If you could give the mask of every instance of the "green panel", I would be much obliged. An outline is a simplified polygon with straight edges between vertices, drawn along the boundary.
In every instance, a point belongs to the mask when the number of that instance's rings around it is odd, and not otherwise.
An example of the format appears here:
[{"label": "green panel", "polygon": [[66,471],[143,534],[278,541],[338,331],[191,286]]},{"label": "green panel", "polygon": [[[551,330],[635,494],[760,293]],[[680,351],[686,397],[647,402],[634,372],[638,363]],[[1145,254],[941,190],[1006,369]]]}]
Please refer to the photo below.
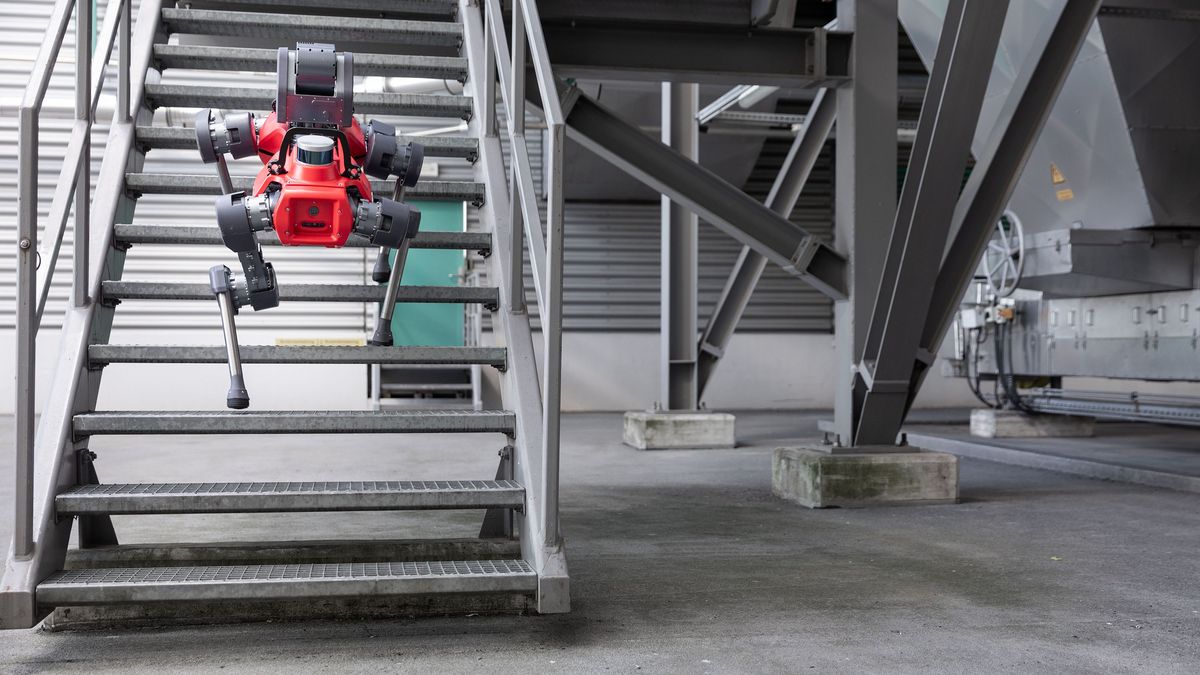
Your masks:
[{"label": "green panel", "polygon": [[[395,346],[462,346],[464,342],[464,305],[436,303],[397,303],[392,326]],[[403,285],[456,285],[466,254],[461,250],[410,249],[401,281]],[[420,210],[422,215],[420,229],[424,231],[464,231],[464,211],[462,203],[450,202],[414,201],[408,202]]]}]

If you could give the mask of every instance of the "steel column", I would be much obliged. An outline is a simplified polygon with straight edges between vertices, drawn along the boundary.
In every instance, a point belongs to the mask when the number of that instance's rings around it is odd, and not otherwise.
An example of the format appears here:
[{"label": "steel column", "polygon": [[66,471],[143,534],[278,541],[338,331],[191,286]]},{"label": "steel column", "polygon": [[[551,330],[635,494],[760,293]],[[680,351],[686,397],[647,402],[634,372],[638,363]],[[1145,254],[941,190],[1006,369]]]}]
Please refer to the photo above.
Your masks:
[{"label": "steel column", "polygon": [[[660,403],[665,410],[696,410],[698,402],[696,359],[698,261],[698,219],[694,213],[664,195],[661,202],[661,268]],[[698,161],[699,131],[695,116],[698,109],[698,85],[663,83],[661,87],[662,141],[692,161]]]},{"label": "steel column", "polygon": [[837,250],[848,258],[847,300],[835,304],[835,431],[841,444],[851,444],[858,408],[854,393],[854,366],[861,361],[874,300],[884,260],[890,225],[896,213],[897,97],[897,60],[898,38],[897,0],[838,0],[838,28],[854,32],[851,59],[853,66],[853,83],[837,91],[837,137],[835,161],[835,243]]},{"label": "steel column", "polygon": [[951,0],[946,13],[908,169],[876,298],[863,360],[857,370],[863,398],[853,441],[855,445],[883,445],[895,443],[906,412],[910,380],[924,322],[944,243],[947,238],[958,193],[1007,10],[1007,0]]},{"label": "steel column", "polygon": [[[665,145],[655,142],[640,130],[575,89],[567,120],[568,130],[573,140],[655,190],[682,204],[718,229],[763,255],[770,261],[810,284],[830,298],[845,298],[846,278],[846,259],[803,229],[775,213],[741,190]],[[887,135],[895,147],[895,125],[893,120]],[[894,182],[894,167],[889,174]]]},{"label": "steel column", "polygon": [[[744,245],[699,341],[697,371],[698,399],[702,397],[717,365],[722,357],[745,310],[752,294],[767,265],[767,258]],[[807,113],[800,131],[792,145],[764,203],[767,207],[784,218],[789,218],[817,159],[832,129],[836,114],[836,105],[828,89],[817,93]]]},{"label": "steel column", "polygon": [[[1001,115],[1003,131],[993,135],[987,150],[982,153],[958,201],[951,227],[952,240],[943,258],[929,303],[918,355],[930,355],[936,352],[957,310],[959,302],[966,292],[994,226],[1009,198],[1058,95],[1093,24],[1102,0],[1067,0],[1042,53],[1033,66],[1016,83]],[[932,358],[915,362],[908,402],[910,408],[931,363]]]}]

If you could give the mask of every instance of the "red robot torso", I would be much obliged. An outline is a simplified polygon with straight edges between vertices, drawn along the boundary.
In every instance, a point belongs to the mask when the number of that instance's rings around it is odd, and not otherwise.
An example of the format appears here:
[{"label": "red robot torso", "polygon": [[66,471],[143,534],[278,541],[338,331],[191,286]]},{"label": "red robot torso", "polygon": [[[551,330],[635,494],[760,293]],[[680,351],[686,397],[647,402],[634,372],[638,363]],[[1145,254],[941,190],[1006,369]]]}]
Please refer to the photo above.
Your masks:
[{"label": "red robot torso", "polygon": [[[315,165],[301,160],[298,145],[290,141],[281,167],[277,156],[287,136],[288,125],[278,122],[273,111],[259,128],[258,155],[264,164],[253,185],[252,194],[256,197],[275,190],[280,191],[274,217],[274,228],[281,243],[288,246],[310,246],[343,247],[354,228],[355,208],[348,195],[354,190],[359,198],[370,201],[373,197],[368,176],[358,169],[366,152],[366,144],[362,130],[357,120],[330,137],[332,162]],[[349,162],[344,156],[348,145],[350,155]]]}]

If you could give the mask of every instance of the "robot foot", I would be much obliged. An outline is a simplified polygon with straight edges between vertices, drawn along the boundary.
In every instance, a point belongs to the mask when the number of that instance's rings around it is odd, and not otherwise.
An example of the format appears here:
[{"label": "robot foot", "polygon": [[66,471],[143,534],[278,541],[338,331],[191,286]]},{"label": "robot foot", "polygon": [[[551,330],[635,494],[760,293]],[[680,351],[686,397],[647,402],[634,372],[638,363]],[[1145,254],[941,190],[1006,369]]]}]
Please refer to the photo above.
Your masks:
[{"label": "robot foot", "polygon": [[249,407],[250,400],[242,377],[239,375],[231,378],[231,382],[227,395],[226,406],[231,409],[245,409]]},{"label": "robot foot", "polygon": [[381,319],[377,325],[374,335],[368,340],[368,344],[372,346],[393,346],[394,341],[390,325],[390,319],[385,321]]}]

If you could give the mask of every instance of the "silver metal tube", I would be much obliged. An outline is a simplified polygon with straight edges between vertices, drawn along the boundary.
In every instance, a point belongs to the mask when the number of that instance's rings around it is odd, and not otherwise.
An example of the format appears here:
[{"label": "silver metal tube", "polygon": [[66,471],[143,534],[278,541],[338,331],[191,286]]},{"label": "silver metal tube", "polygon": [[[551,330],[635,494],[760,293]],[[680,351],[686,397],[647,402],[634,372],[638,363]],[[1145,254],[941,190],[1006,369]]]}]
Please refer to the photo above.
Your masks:
[{"label": "silver metal tube", "polygon": [[234,315],[232,293],[223,292],[216,295],[220,310],[223,334],[226,348],[228,369],[231,379],[241,380],[242,376],[242,365]]},{"label": "silver metal tube", "polygon": [[531,54],[544,113],[548,126],[561,125],[565,121],[557,90],[557,82],[552,73],[549,55],[536,2],[532,0],[515,0],[513,4],[521,6],[524,23],[527,34],[528,47]]},{"label": "silver metal tube", "polygon": [[560,440],[562,337],[564,205],[563,192],[563,153],[565,142],[565,127],[561,122],[550,124],[547,135],[549,161],[545,177],[547,184],[545,189],[548,203],[546,254],[546,304],[539,308],[544,342],[543,361],[543,389],[544,415],[542,467],[544,472],[543,491],[544,543],[548,546],[557,546],[560,540],[559,517],[559,460]]},{"label": "silver metal tube", "polygon": [[231,194],[235,191],[225,158],[223,154],[218,154],[217,157],[216,167],[223,194]]},{"label": "silver metal tube", "polygon": [[73,269],[74,273],[73,302],[76,307],[83,307],[88,304],[89,274],[89,260],[88,247],[90,236],[90,192],[91,157],[90,148],[91,112],[92,14],[91,0],[78,0],[76,16],[76,99],[75,103],[76,119],[85,122],[85,133],[75,191],[75,212]]},{"label": "silver metal tube", "polygon": [[[496,47],[490,29],[484,29],[484,46],[483,50],[485,79],[484,84],[484,99],[482,103],[485,112],[484,117],[484,135],[489,136],[495,136],[497,132],[496,105],[496,81],[497,71]],[[485,22],[502,21],[502,16],[492,16],[492,9],[489,5],[485,7]]]},{"label": "silver metal tube", "polygon": [[380,322],[391,322],[394,311],[406,259],[410,246],[411,239],[406,237],[395,250],[396,254],[392,265],[392,269],[386,289],[383,304],[380,310]]},{"label": "silver metal tube", "polygon": [[119,43],[118,84],[118,118],[125,123],[131,121],[130,98],[130,81],[131,77],[130,68],[131,35],[132,25],[132,0],[121,0],[121,23]]},{"label": "silver metal tube", "polygon": [[16,322],[16,364],[14,493],[14,556],[27,559],[33,552],[33,494],[36,332],[37,229],[38,201],[38,109],[34,106],[21,105],[19,113],[18,180],[18,228]]},{"label": "silver metal tube", "polygon": [[[525,113],[526,37],[522,17],[521,2],[514,2],[512,10],[512,26],[509,88],[507,118],[510,143],[513,154],[510,171],[510,217],[512,225],[511,268],[514,272],[510,278],[510,312],[520,313],[526,310],[523,268],[524,256],[524,219],[521,207],[521,197],[532,200],[533,195],[522,195],[516,155],[516,146],[519,142],[524,150]],[[535,264],[535,276],[538,271]]]}]

